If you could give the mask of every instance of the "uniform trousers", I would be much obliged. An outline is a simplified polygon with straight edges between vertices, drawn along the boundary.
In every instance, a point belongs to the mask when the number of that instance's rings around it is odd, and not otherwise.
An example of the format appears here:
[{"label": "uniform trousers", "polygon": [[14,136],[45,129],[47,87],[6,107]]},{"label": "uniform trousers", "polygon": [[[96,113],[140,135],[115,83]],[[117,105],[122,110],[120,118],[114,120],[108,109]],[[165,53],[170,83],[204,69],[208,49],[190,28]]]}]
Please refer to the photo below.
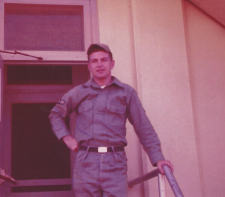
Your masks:
[{"label": "uniform trousers", "polygon": [[113,152],[101,153],[94,152],[90,152],[79,150],[77,153],[76,158],[74,163],[73,176],[73,188],[75,197],[127,197],[127,160],[126,155],[124,151]]}]

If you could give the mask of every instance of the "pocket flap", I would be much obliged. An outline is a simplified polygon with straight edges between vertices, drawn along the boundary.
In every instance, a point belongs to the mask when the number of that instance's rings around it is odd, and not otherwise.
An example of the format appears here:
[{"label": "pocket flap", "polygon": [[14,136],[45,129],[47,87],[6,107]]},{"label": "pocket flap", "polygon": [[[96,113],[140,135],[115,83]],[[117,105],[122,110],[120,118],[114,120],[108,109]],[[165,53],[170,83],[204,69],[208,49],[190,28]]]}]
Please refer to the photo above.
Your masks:
[{"label": "pocket flap", "polygon": [[126,109],[126,106],[118,104],[111,103],[107,103],[107,109],[112,112],[116,113],[120,113],[121,114],[125,113]]}]

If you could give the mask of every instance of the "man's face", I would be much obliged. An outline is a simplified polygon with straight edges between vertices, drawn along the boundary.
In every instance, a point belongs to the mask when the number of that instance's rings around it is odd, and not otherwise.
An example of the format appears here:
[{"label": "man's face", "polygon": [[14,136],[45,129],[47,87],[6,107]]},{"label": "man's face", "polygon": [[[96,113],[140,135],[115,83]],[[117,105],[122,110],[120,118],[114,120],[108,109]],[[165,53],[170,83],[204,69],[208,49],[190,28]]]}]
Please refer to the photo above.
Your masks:
[{"label": "man's face", "polygon": [[111,78],[111,71],[114,67],[114,62],[115,61],[111,60],[109,53],[108,53],[104,51],[96,51],[98,52],[93,52],[93,53],[89,55],[89,60],[88,67],[92,74],[94,79],[99,80],[106,80],[110,78]]}]

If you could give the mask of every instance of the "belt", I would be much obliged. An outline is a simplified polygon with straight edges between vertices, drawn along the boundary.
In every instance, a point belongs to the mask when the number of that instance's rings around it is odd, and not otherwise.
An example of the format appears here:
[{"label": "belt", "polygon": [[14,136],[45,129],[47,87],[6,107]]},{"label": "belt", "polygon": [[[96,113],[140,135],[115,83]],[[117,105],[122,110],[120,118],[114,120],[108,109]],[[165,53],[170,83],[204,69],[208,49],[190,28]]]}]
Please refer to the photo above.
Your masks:
[{"label": "belt", "polygon": [[90,152],[94,152],[103,153],[111,152],[124,151],[124,147],[123,146],[117,147],[91,147],[83,146],[79,146],[79,149],[77,150],[82,150]]}]

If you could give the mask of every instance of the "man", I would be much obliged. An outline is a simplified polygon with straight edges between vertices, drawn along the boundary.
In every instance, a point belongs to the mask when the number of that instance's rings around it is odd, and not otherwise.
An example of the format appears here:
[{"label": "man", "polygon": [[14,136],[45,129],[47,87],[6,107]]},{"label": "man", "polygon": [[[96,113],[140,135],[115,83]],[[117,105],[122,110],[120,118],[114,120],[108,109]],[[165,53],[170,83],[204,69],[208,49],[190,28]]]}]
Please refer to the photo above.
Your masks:
[{"label": "man", "polygon": [[[55,107],[53,108],[49,117],[51,121],[52,127],[54,132],[58,138],[63,140],[66,145],[72,150],[77,151],[73,175],[73,188],[76,197],[87,197],[91,196],[98,197],[127,197],[127,162],[124,148],[127,144],[125,137],[126,133],[126,129],[125,125],[127,118],[132,125],[150,159],[152,165],[157,166],[163,174],[162,166],[166,164],[173,170],[172,164],[168,161],[164,160],[161,150],[159,139],[144,111],[134,89],[128,85],[120,82],[117,78],[111,76],[111,71],[114,67],[115,63],[113,59],[112,54],[108,46],[103,44],[92,44],[87,51],[88,57],[88,67],[93,77],[87,82],[74,88],[65,94]],[[71,136],[65,124],[64,120],[72,111],[76,111],[77,117],[75,136]]]}]

